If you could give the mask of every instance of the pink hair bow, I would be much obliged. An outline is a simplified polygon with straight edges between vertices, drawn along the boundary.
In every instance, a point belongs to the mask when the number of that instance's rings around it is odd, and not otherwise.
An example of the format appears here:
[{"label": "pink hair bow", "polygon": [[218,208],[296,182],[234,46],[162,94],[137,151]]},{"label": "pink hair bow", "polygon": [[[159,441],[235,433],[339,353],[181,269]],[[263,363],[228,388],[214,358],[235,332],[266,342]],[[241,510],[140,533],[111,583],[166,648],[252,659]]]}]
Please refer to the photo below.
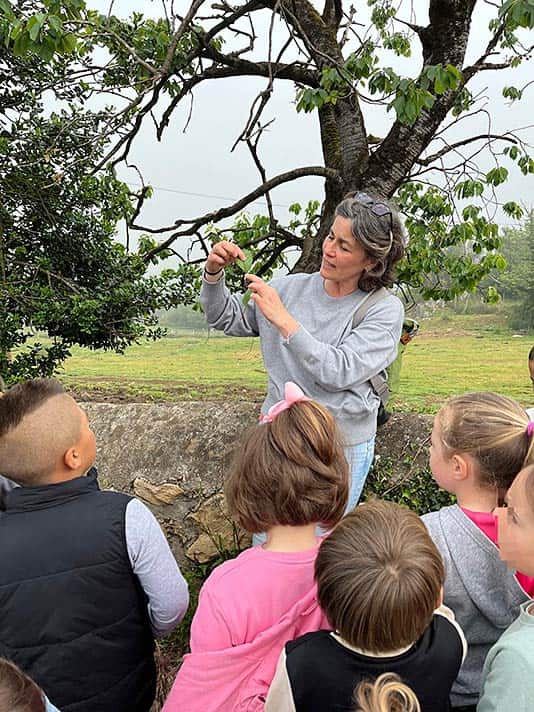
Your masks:
[{"label": "pink hair bow", "polygon": [[526,432],[528,437],[530,437],[533,435],[534,431],[534,420],[531,420],[527,425]]},{"label": "pink hair bow", "polygon": [[283,411],[288,409],[295,403],[299,402],[310,401],[311,399],[305,395],[298,385],[292,382],[286,382],[284,388],[284,398],[270,407],[266,415],[260,417],[260,422],[265,423],[271,423],[277,415]]}]

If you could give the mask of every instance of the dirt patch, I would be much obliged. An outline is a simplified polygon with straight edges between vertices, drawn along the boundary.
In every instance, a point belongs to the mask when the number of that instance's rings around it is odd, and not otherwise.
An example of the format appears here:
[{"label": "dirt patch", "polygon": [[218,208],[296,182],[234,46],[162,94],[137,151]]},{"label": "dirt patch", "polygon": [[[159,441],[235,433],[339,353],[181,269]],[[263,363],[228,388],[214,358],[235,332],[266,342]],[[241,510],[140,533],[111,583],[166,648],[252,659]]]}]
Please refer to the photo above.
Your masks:
[{"label": "dirt patch", "polygon": [[[261,404],[265,395],[264,389],[257,389],[228,384],[217,388],[212,385],[194,384],[176,384],[172,382],[160,380],[144,381],[142,385],[138,383],[132,388],[118,384],[110,379],[108,386],[103,387],[96,385],[92,385],[86,381],[83,388],[67,388],[72,395],[77,401],[101,403],[151,403],[160,401],[171,402],[211,400],[215,401],[244,400]],[[150,392],[142,392],[143,385],[147,387]],[[157,385],[157,394],[152,392]],[[98,379],[99,383],[107,379]]]}]

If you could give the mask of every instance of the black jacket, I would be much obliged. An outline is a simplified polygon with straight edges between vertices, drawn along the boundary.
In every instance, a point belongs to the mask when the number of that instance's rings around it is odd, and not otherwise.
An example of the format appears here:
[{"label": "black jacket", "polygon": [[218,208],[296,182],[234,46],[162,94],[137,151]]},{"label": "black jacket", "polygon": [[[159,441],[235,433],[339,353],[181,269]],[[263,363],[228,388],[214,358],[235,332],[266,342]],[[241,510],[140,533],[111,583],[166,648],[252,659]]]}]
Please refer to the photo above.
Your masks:
[{"label": "black jacket", "polygon": [[449,696],[451,687],[461,665],[463,649],[460,636],[454,625],[442,615],[434,615],[431,623],[419,640],[407,651],[397,656],[377,658],[363,655],[349,649],[336,640],[329,632],[324,630],[308,634],[286,644],[286,669],[294,701],[296,712],[351,712],[355,709],[354,690],[362,680],[373,680],[386,671],[395,673],[414,690],[419,700],[422,712],[446,712],[450,709]]},{"label": "black jacket", "polygon": [[148,615],[146,597],[131,567],[125,539],[125,511],[130,498],[120,493],[99,491],[95,469],[86,476],[56,485],[17,488],[8,494],[5,512],[0,513],[0,655],[14,661],[42,687],[52,702],[63,712],[148,712],[154,698],[156,677],[153,655],[154,644]]}]

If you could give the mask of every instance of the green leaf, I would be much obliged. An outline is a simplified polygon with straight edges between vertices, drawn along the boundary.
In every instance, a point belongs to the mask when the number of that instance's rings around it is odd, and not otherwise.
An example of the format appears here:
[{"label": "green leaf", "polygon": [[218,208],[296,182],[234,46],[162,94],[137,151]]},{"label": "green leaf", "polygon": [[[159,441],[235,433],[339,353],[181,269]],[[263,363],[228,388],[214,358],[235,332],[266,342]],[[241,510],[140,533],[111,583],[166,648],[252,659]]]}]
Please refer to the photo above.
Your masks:
[{"label": "green leaf", "polygon": [[245,274],[251,273],[252,268],[254,261],[254,256],[252,252],[247,250],[243,250],[245,256],[245,260],[241,260],[236,262],[236,266]]},{"label": "green leaf", "polygon": [[507,180],[508,176],[508,170],[503,167],[498,167],[493,169],[486,174],[486,179],[487,183],[497,186],[503,183]]},{"label": "green leaf", "polygon": [[26,54],[30,40],[28,34],[25,32],[20,32],[16,38],[13,47],[13,51],[16,56],[23,56]]},{"label": "green leaf", "polygon": [[503,272],[506,268],[508,264],[506,259],[501,255],[496,255],[494,260],[494,264],[495,268]]},{"label": "green leaf", "polygon": [[13,11],[13,8],[9,0],[0,0],[0,11],[6,15],[8,19],[12,21],[15,17],[15,15]]},{"label": "green leaf", "polygon": [[46,20],[46,15],[42,14],[38,14],[33,16],[29,19],[27,23],[26,30],[28,33],[31,40],[35,42]]}]

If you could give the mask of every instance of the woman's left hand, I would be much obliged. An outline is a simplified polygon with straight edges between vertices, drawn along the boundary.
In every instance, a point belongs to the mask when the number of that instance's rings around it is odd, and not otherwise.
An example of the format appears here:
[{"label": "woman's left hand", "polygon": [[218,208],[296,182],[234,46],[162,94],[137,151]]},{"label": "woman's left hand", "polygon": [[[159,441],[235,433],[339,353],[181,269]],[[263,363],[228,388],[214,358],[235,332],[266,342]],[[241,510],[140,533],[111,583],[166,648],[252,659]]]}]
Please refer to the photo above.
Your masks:
[{"label": "woman's left hand", "polygon": [[259,277],[253,274],[246,274],[245,278],[248,284],[247,286],[251,293],[251,299],[257,306],[265,318],[277,328],[286,339],[299,328],[299,324],[289,313],[282,302],[277,292],[274,288],[267,284]]}]

